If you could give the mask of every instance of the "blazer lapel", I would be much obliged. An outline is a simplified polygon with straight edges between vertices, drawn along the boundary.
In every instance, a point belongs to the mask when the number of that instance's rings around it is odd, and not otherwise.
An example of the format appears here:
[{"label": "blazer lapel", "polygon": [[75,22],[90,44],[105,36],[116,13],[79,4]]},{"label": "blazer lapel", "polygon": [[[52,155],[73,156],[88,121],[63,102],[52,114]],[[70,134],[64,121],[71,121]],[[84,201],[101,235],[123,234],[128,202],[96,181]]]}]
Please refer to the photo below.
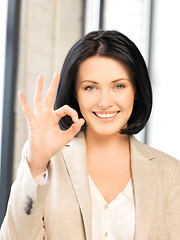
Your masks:
[{"label": "blazer lapel", "polygon": [[[141,143],[134,138],[136,137],[130,136],[131,159],[132,173],[133,179],[136,213],[136,218],[135,239],[139,239],[144,240],[148,239],[148,235],[151,222],[151,218],[156,194],[156,190],[158,174],[159,167],[154,157],[147,146]],[[92,236],[91,229],[92,229],[91,220],[91,212],[92,208],[91,203],[91,198],[89,186],[87,166],[86,157],[86,145],[85,140],[84,133],[79,133],[62,151],[63,156],[74,188],[81,211],[87,240],[91,240]]]},{"label": "blazer lapel", "polygon": [[132,174],[133,178],[134,192],[135,197],[136,217],[135,239],[139,239],[143,240],[148,239],[148,235],[151,222],[151,218],[155,199],[158,174],[159,167],[154,157],[147,146],[139,142],[132,136],[131,138],[130,136],[131,156]]},{"label": "blazer lapel", "polygon": [[86,145],[85,140],[84,133],[80,133],[67,145],[66,145],[62,152],[72,183],[78,200],[82,215],[87,240],[91,240],[91,198],[89,186],[88,175],[87,167],[86,154]]}]

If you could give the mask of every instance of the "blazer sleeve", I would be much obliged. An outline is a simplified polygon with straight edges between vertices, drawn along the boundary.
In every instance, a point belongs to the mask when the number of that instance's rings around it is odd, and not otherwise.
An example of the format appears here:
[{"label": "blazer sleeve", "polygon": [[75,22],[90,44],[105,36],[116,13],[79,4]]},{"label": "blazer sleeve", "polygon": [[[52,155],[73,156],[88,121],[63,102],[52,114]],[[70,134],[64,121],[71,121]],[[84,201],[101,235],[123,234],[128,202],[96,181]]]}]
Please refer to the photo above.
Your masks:
[{"label": "blazer sleeve", "polygon": [[26,143],[22,152],[22,159],[17,173],[17,177],[15,181],[12,186],[7,208],[6,215],[3,222],[0,233],[0,240],[12,240],[16,239],[20,240],[44,239],[45,233],[44,219],[43,215],[45,200],[49,187],[50,181],[43,185],[38,185],[33,178],[30,172],[30,170],[25,157]]},{"label": "blazer sleeve", "polygon": [[176,167],[171,185],[170,191],[169,192],[169,196],[167,202],[167,221],[169,233],[169,239],[176,240],[180,239],[180,161],[177,161]]}]

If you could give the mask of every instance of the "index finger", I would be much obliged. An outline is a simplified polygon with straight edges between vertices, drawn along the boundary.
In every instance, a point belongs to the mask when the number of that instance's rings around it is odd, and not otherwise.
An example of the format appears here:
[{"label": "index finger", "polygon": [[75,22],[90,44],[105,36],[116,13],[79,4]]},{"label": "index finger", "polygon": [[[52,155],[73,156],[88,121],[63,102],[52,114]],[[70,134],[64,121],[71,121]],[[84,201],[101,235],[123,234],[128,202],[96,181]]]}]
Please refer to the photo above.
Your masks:
[{"label": "index finger", "polygon": [[58,109],[54,111],[57,115],[59,119],[59,120],[63,117],[67,115],[71,117],[73,121],[73,122],[77,122],[78,120],[78,115],[77,111],[70,107],[71,106],[65,105],[63,106]]},{"label": "index finger", "polygon": [[46,94],[44,101],[44,107],[51,108],[53,107],[54,101],[55,96],[59,82],[60,77],[59,73],[55,73],[53,79],[49,88]]}]

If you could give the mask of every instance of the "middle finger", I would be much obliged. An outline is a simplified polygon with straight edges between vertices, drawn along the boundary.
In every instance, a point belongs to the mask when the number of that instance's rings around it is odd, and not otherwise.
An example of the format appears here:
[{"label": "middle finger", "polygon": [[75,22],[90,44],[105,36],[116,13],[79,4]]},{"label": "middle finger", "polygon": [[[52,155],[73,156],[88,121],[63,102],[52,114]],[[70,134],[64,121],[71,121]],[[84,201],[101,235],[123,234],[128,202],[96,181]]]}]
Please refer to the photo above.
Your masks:
[{"label": "middle finger", "polygon": [[40,111],[42,108],[42,95],[43,81],[44,81],[43,76],[39,76],[36,86],[34,97],[34,111],[36,112],[40,112]]},{"label": "middle finger", "polygon": [[45,97],[44,102],[44,106],[48,108],[52,108],[53,106],[55,95],[58,85],[60,77],[59,73],[55,73],[53,79],[49,88]]}]

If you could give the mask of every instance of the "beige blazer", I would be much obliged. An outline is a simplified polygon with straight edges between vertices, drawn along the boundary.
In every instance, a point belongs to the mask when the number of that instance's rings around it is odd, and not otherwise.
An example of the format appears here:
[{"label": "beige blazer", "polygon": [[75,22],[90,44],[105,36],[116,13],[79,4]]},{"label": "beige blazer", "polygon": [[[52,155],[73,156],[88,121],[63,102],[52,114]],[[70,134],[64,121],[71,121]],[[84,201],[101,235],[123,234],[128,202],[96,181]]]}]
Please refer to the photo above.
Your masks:
[{"label": "beige blazer", "polygon": [[[50,181],[46,184],[42,186],[36,184],[30,173],[24,154],[26,150],[26,145],[22,154],[22,161],[19,168],[17,178],[12,188],[6,216],[3,223],[0,235],[1,240],[37,240],[41,239],[56,240],[91,240],[91,200],[88,179],[86,160],[86,147],[84,135],[82,132],[52,158],[49,166],[50,176]],[[136,214],[135,240],[180,240],[180,162],[169,156],[161,152],[151,148],[137,141],[132,135],[130,139],[132,171],[135,198]]]}]

